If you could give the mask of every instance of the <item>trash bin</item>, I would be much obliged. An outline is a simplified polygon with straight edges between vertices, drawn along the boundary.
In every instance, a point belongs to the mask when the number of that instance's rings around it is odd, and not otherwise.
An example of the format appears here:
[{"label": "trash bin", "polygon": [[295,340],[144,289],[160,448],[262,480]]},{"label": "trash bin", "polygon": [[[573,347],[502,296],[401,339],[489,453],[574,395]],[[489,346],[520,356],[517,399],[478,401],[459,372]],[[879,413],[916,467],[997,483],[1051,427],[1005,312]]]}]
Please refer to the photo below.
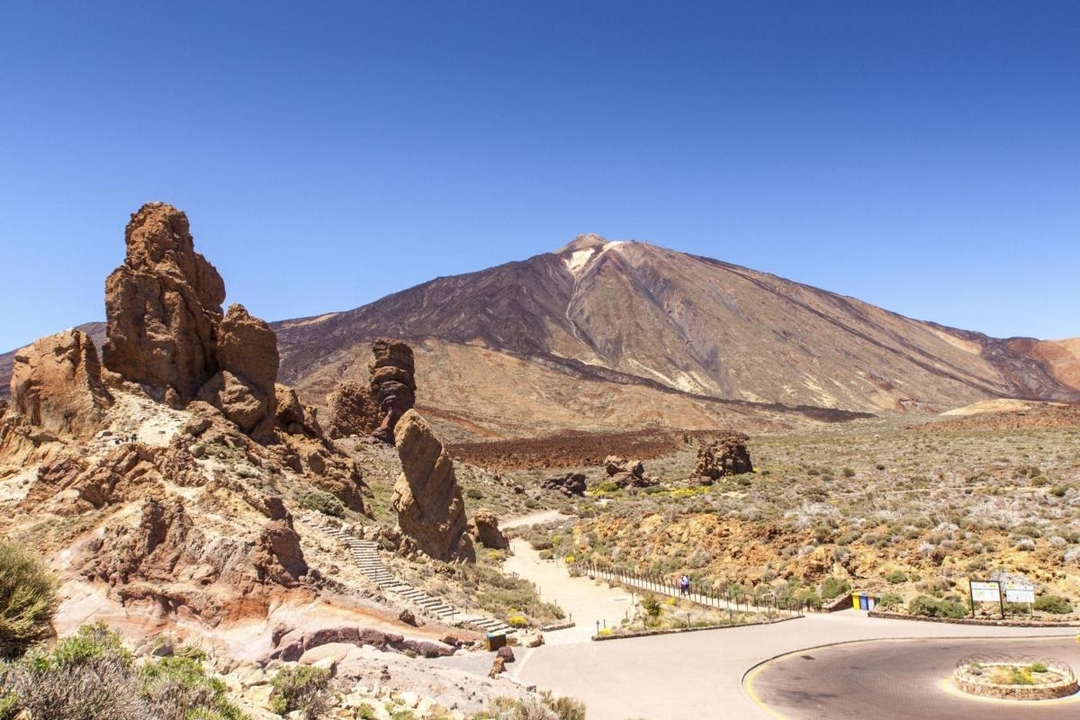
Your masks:
[{"label": "trash bin", "polygon": [[853,609],[860,609],[860,595],[857,593],[852,593],[852,605]]},{"label": "trash bin", "polygon": [[866,594],[860,594],[859,610],[870,610],[870,597]]},{"label": "trash bin", "polygon": [[872,596],[867,596],[867,610],[870,611],[874,610],[876,606],[876,597]]},{"label": "trash bin", "polygon": [[491,651],[495,651],[505,646],[507,642],[507,638],[505,632],[492,632],[486,634],[488,645],[488,649]]}]

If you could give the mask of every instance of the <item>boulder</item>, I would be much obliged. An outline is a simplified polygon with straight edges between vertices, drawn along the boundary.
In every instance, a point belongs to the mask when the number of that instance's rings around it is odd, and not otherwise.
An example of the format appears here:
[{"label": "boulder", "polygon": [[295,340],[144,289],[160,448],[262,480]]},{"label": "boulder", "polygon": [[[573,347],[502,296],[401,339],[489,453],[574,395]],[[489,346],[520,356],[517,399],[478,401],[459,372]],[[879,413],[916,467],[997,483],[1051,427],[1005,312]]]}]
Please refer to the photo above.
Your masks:
[{"label": "boulder", "polygon": [[290,434],[312,437],[321,437],[323,433],[318,421],[315,410],[301,403],[294,389],[286,385],[276,384],[275,389],[276,420],[279,428]]},{"label": "boulder", "polygon": [[605,470],[610,481],[615,483],[619,488],[632,487],[647,487],[659,484],[659,480],[647,475],[643,464],[640,460],[633,460],[627,461],[617,456],[608,456],[604,462]]},{"label": "boulder", "polygon": [[741,433],[732,432],[708,442],[702,442],[698,450],[697,462],[691,478],[708,478],[715,480],[722,476],[748,473],[753,471],[750,455],[745,445],[749,437]]},{"label": "boulder", "polygon": [[473,539],[489,549],[505,549],[509,547],[509,541],[498,526],[498,518],[491,510],[481,507],[475,514],[469,525],[469,532]]},{"label": "boulder", "polygon": [[542,633],[538,630],[534,632],[525,633],[521,636],[520,643],[524,648],[532,648],[541,646],[545,644],[545,641]]},{"label": "boulder", "polygon": [[215,268],[195,250],[186,214],[164,203],[148,203],[132,216],[125,233],[126,259],[106,280],[107,339],[103,347],[104,366],[129,380],[145,384],[184,403],[195,398],[201,387],[219,370],[216,355],[216,327],[222,316],[221,304],[225,297],[225,284]]},{"label": "boulder", "polygon": [[587,484],[586,475],[579,473],[568,473],[564,475],[553,476],[544,480],[541,485],[542,489],[556,490],[569,497],[574,495],[583,496],[587,488]]},{"label": "boulder", "polygon": [[293,527],[291,515],[281,520],[270,520],[263,529],[258,541],[258,545],[254,558],[254,564],[260,581],[270,581],[286,587],[294,586],[300,577],[307,574],[308,569],[298,535]]},{"label": "boulder", "polygon": [[244,377],[222,369],[212,377],[200,390],[198,399],[218,408],[225,417],[237,425],[247,435],[266,434],[267,419],[274,419],[270,412],[271,400],[277,398],[269,397]]},{"label": "boulder", "polygon": [[475,552],[468,530],[463,498],[455,474],[452,460],[425,420],[414,410],[409,410],[401,417],[396,430],[398,454],[402,465],[402,471],[395,484],[392,497],[392,506],[398,514],[398,523],[402,531],[414,540],[419,550],[433,558],[448,562],[460,561],[471,562],[475,560]]},{"label": "boulder", "polygon": [[99,430],[105,412],[112,403],[112,397],[102,382],[101,369],[96,350],[90,338],[83,332],[72,329],[36,341],[15,354],[10,387],[13,409],[27,422],[54,436],[86,441]]}]

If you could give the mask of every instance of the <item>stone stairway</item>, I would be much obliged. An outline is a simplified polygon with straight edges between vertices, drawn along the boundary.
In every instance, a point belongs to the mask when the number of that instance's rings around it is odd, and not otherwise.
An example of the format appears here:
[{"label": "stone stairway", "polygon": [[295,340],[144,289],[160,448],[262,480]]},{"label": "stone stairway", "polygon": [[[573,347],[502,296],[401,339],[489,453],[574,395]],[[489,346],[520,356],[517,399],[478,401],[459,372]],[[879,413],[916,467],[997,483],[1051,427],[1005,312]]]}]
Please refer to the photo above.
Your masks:
[{"label": "stone stairway", "polygon": [[300,514],[300,519],[338,539],[347,546],[354,560],[366,576],[382,589],[414,604],[430,615],[449,625],[472,627],[489,633],[514,631],[508,624],[489,617],[464,613],[441,599],[430,595],[396,577],[388,570],[379,557],[378,548],[375,542],[358,538],[335,524],[314,513],[304,513]]}]

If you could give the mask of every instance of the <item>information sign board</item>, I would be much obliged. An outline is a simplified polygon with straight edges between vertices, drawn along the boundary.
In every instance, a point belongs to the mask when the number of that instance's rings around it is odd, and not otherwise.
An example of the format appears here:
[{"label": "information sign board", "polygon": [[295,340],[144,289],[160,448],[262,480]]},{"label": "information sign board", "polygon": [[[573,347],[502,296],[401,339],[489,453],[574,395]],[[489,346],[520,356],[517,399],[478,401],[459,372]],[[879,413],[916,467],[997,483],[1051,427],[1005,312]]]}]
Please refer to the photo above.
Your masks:
[{"label": "information sign board", "polygon": [[996,581],[973,581],[970,582],[972,600],[975,602],[1000,602],[1000,584]]},{"label": "information sign board", "polygon": [[1033,583],[1020,581],[1007,581],[1005,584],[1005,593],[1006,601],[1016,603],[1026,603],[1030,604],[1034,603],[1035,596]]}]

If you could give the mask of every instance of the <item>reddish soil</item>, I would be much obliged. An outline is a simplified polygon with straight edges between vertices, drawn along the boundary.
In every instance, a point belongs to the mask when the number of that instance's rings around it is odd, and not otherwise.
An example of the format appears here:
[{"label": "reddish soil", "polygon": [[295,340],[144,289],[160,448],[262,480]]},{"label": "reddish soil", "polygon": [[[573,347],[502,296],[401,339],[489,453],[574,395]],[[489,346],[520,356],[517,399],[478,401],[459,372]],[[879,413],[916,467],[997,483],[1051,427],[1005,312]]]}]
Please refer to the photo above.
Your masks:
[{"label": "reddish soil", "polygon": [[689,438],[711,437],[724,433],[697,431],[665,431],[645,430],[620,433],[585,433],[571,432],[539,438],[453,444],[447,447],[453,457],[474,465],[501,470],[577,467],[602,465],[605,458],[611,455],[644,460],[656,458],[672,453]]},{"label": "reddish soil", "polygon": [[947,432],[977,430],[1000,430],[1023,429],[1080,427],[1080,404],[1052,406],[996,413],[985,413],[959,417],[942,421],[910,426],[909,429],[931,432]]}]

